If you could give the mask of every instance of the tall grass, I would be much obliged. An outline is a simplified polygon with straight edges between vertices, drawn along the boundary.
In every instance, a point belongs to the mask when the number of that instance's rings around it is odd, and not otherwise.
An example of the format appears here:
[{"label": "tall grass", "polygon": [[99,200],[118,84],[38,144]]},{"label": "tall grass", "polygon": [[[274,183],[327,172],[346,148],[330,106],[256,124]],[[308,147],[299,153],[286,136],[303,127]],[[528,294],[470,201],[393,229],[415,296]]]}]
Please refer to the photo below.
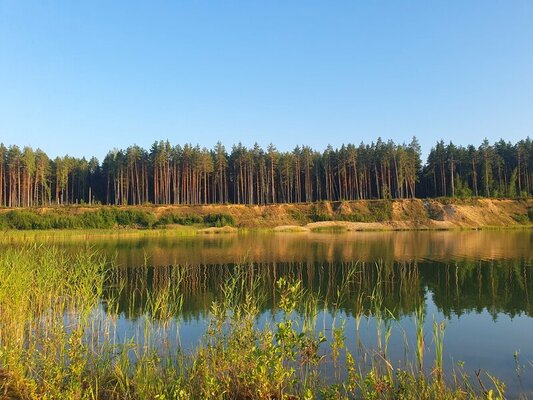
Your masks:
[{"label": "tall grass", "polygon": [[[319,398],[406,399],[465,399],[503,396],[503,386],[490,376],[491,388],[482,387],[477,392],[465,374],[456,375],[447,383],[442,368],[444,327],[437,324],[434,333],[436,374],[423,372],[421,355],[418,360],[418,374],[410,364],[395,370],[387,355],[392,319],[384,317],[393,314],[383,310],[379,284],[371,298],[371,308],[365,310],[362,297],[356,300],[361,311],[359,318],[374,318],[378,347],[353,354],[346,342],[345,322],[337,307],[345,300],[347,283],[338,286],[331,327],[317,323],[323,302],[317,295],[305,291],[300,281],[279,278],[272,295],[276,299],[272,316],[263,323],[257,323],[266,298],[259,285],[259,277],[245,266],[235,269],[222,285],[224,296],[212,302],[205,335],[196,348],[185,350],[180,347],[179,320],[183,298],[184,274],[176,273],[155,292],[148,292],[143,284],[128,301],[131,310],[143,303],[143,314],[137,317],[137,330],[125,336],[118,328],[118,312],[124,284],[108,290],[107,285],[115,281],[116,268],[98,254],[87,250],[72,256],[54,247],[28,246],[9,248],[0,254],[0,398],[19,399],[311,399]],[[360,279],[349,274],[347,280]],[[418,315],[418,325],[424,319]]]},{"label": "tall grass", "polygon": [[235,220],[230,214],[208,214],[204,215],[165,213],[158,216],[152,211],[133,209],[121,209],[116,207],[108,206],[89,211],[75,213],[70,209],[57,208],[46,212],[41,212],[30,210],[11,210],[0,214],[0,229],[23,230],[77,229],[147,228],[162,227],[173,224],[186,225],[193,225],[197,224],[220,227],[228,225],[233,227]]}]

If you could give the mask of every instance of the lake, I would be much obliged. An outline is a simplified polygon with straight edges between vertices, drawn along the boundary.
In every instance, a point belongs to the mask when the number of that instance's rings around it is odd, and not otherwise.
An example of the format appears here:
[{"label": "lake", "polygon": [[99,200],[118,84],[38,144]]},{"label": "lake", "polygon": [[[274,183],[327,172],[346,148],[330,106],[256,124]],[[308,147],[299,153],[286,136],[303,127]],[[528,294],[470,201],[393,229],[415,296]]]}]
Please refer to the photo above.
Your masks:
[{"label": "lake", "polygon": [[[389,358],[398,367],[415,358],[415,312],[423,309],[427,369],[431,370],[434,345],[432,334],[434,323],[445,322],[444,345],[444,366],[448,373],[460,364],[475,382],[475,371],[480,369],[505,381],[509,397],[533,396],[533,232],[525,230],[511,231],[406,232],[301,233],[245,233],[183,237],[166,234],[150,236],[121,235],[103,236],[88,233],[80,236],[65,235],[60,232],[45,237],[37,233],[3,240],[2,246],[13,245],[25,239],[59,246],[73,252],[86,248],[99,251],[114,260],[115,265],[102,298],[102,310],[107,311],[106,299],[119,291],[117,330],[120,338],[126,340],[142,328],[147,296],[137,296],[145,291],[154,293],[171,284],[179,285],[184,302],[175,316],[176,342],[186,350],[202,341],[212,301],[222,298],[224,283],[236,276],[245,281],[253,281],[262,299],[259,325],[278,317],[271,311],[277,300],[275,288],[278,278],[301,281],[306,292],[320,299],[314,321],[329,339],[332,329],[343,324],[346,341],[352,349],[378,347],[378,329],[390,329]],[[378,312],[383,320],[376,322]]]}]

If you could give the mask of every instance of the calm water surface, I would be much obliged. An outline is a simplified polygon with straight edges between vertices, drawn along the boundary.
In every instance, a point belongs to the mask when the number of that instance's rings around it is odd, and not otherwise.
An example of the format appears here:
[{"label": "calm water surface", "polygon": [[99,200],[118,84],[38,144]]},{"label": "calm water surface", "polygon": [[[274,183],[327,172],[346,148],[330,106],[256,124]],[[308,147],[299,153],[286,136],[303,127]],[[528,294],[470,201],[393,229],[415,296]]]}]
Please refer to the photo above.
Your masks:
[{"label": "calm water surface", "polygon": [[[184,348],[191,348],[201,340],[212,301],[221,297],[221,287],[238,268],[245,269],[246,279],[259,278],[261,292],[264,298],[259,324],[272,316],[272,308],[276,302],[275,283],[280,276],[301,280],[307,290],[325,299],[325,305],[318,315],[318,324],[327,332],[331,332],[332,323],[344,319],[347,344],[356,352],[358,344],[371,347],[376,345],[376,325],[371,313],[370,295],[377,292],[383,297],[382,310],[392,330],[389,352],[390,358],[399,365],[414,358],[415,327],[413,314],[417,307],[424,307],[428,368],[431,364],[433,322],[445,321],[444,349],[445,365],[449,370],[460,362],[464,362],[464,369],[471,377],[479,368],[506,381],[509,397],[526,396],[533,398],[533,231],[469,231],[465,232],[369,232],[338,234],[298,233],[257,233],[201,236],[197,237],[101,237],[90,235],[79,238],[64,237],[60,234],[49,237],[29,235],[32,240],[58,244],[74,252],[86,247],[94,248],[115,259],[118,267],[109,284],[108,294],[122,286],[118,325],[124,339],[141,329],[144,299],[139,297],[132,308],[131,296],[144,290],[156,292],[180,275],[184,302],[181,314],[176,319],[179,329],[179,341]],[[346,289],[344,297],[337,297],[337,289],[342,286]],[[362,315],[360,327],[356,329],[356,315]]]}]

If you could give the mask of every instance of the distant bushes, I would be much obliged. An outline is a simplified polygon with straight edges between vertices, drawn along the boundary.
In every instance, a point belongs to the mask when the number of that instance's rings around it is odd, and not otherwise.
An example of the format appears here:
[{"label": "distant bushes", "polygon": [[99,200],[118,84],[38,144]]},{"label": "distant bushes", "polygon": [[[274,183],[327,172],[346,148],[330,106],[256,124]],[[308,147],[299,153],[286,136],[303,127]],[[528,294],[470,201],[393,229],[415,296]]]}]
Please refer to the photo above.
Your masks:
[{"label": "distant bushes", "polygon": [[185,225],[189,225],[200,224],[204,222],[204,218],[201,216],[193,214],[188,214],[184,215],[178,214],[168,213],[160,216],[155,226],[163,226],[173,224]]},{"label": "distant bushes", "polygon": [[0,228],[4,229],[27,230],[66,229],[108,229],[116,227],[135,227],[150,228],[156,223],[157,219],[154,213],[137,210],[124,210],[109,208],[105,208],[95,211],[85,212],[80,214],[44,213],[39,213],[27,210],[15,210],[0,214]]},{"label": "distant bushes", "polygon": [[392,201],[386,200],[377,200],[369,202],[368,206],[370,215],[374,220],[373,222],[380,222],[392,220]]},{"label": "distant bushes", "polygon": [[392,201],[388,200],[370,200],[368,203],[368,212],[365,210],[355,210],[349,213],[337,214],[338,213],[329,212],[323,207],[314,206],[311,210],[309,217],[313,222],[328,221],[339,221],[337,220],[353,222],[384,222],[392,219]]},{"label": "distant bushes", "polygon": [[342,214],[340,217],[341,220],[352,222],[383,222],[387,221],[392,220],[392,201],[386,200],[374,200],[368,202],[368,213],[361,211],[357,210],[352,212],[348,214]]},{"label": "distant bushes", "polygon": [[234,217],[228,214],[209,214],[205,216],[204,215],[203,221],[205,224],[216,227],[230,226],[234,226],[235,225],[235,221]]},{"label": "distant bushes", "polygon": [[208,214],[203,216],[195,214],[180,214],[168,213],[160,216],[155,226],[162,226],[174,224],[185,225],[189,225],[202,224],[215,227],[232,226],[236,225],[234,217],[228,214],[218,213],[220,214]]},{"label": "distant bushes", "polygon": [[529,207],[531,208],[528,208],[527,214],[520,214],[512,216],[515,221],[521,224],[527,224],[531,222],[533,222],[533,207]]},{"label": "distant bushes", "polygon": [[326,213],[316,212],[314,212],[310,214],[309,218],[314,222],[330,221],[334,220],[333,216]]},{"label": "distant bushes", "polygon": [[323,201],[313,205],[309,213],[309,219],[313,222],[331,221],[335,219],[331,209],[328,205],[328,202]]},{"label": "distant bushes", "polygon": [[124,228],[146,228],[161,227],[173,224],[186,225],[203,224],[218,227],[235,225],[235,219],[229,214],[210,214],[203,216],[191,214],[185,215],[168,213],[162,215],[158,218],[154,212],[133,209],[129,210],[107,207],[92,211],[86,211],[82,213],[63,213],[61,209],[53,212],[41,213],[29,210],[13,210],[0,214],[0,229],[27,230],[72,229],[101,229]]}]

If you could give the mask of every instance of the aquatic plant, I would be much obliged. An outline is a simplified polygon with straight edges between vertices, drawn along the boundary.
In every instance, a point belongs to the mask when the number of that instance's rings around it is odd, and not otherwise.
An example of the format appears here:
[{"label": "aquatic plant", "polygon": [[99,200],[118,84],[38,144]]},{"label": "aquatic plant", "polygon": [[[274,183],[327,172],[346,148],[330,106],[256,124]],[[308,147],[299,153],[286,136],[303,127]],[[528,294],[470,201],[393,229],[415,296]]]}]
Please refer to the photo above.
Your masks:
[{"label": "aquatic plant", "polygon": [[[378,348],[361,347],[357,354],[352,354],[346,341],[346,325],[339,307],[347,301],[350,287],[360,276],[350,271],[338,288],[331,304],[333,319],[330,326],[319,328],[318,319],[328,305],[315,294],[306,293],[299,279],[278,278],[272,295],[275,299],[273,314],[260,324],[258,320],[262,303],[267,299],[259,287],[260,276],[245,265],[234,269],[221,285],[223,295],[211,303],[207,331],[196,348],[184,349],[180,345],[179,318],[184,299],[185,275],[179,272],[167,275],[156,292],[148,292],[146,278],[141,272],[137,277],[139,283],[126,308],[134,310],[142,303],[142,313],[137,317],[137,330],[126,336],[120,334],[117,322],[120,302],[126,286],[122,283],[109,288],[123,271],[89,248],[72,255],[54,246],[26,245],[8,248],[0,254],[0,397],[10,399],[236,399],[395,398],[455,399],[503,397],[503,385],[493,376],[474,387],[465,373],[453,373],[448,381],[442,368],[444,324],[434,324],[435,374],[423,370],[423,350],[418,350],[417,371],[408,363],[399,369],[388,359],[387,350],[394,322],[393,313],[382,306],[385,282],[379,280],[367,306],[363,294],[356,299],[360,319],[375,320]],[[424,323],[423,310],[418,309],[417,326]],[[379,276],[386,274],[386,266],[378,265],[376,269]]]}]

